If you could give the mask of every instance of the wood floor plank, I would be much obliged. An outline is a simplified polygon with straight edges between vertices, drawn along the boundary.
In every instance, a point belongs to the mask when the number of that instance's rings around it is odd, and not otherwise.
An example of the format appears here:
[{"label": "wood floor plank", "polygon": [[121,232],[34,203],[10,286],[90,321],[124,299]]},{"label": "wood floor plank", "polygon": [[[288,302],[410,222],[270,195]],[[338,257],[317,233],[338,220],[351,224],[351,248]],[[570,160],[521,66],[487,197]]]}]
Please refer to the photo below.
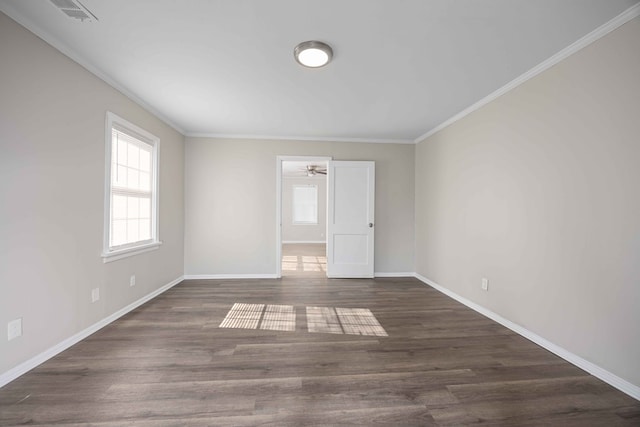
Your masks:
[{"label": "wood floor plank", "polygon": [[[520,336],[411,278],[337,280],[318,277],[293,277],[277,280],[187,280],[0,389],[0,426],[30,425],[51,426],[208,426],[397,425],[590,426],[640,426],[640,403]],[[370,310],[389,336],[363,336],[334,333],[308,333],[306,306]],[[218,327],[235,303],[293,306],[296,330],[280,331]]]}]

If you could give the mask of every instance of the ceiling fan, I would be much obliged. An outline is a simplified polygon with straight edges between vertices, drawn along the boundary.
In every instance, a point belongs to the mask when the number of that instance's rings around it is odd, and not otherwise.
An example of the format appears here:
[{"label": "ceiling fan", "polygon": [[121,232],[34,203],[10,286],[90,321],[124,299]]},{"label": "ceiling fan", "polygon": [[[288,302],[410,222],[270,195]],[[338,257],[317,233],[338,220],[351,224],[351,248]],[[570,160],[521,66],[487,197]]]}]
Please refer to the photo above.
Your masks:
[{"label": "ceiling fan", "polygon": [[301,170],[306,171],[307,176],[310,177],[316,176],[318,174],[323,175],[327,175],[327,169],[316,165],[307,165],[305,169],[301,169]]}]

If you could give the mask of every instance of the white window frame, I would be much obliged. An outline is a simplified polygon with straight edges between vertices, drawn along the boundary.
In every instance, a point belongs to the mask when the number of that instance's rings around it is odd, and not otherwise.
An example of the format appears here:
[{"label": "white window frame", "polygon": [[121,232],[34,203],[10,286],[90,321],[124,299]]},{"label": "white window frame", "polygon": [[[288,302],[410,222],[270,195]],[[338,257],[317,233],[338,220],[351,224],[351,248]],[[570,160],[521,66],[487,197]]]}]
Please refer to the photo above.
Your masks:
[{"label": "white window frame", "polygon": [[[102,258],[104,263],[132,256],[157,249],[162,243],[159,238],[159,159],[160,139],[147,131],[109,111],[106,114],[105,137],[105,189],[104,232]],[[114,128],[152,146],[152,153],[151,157],[152,165],[151,188],[152,195],[151,206],[151,238],[147,240],[113,247],[110,244],[111,225],[112,163],[112,132]]]},{"label": "white window frame", "polygon": [[[292,225],[319,225],[319,215],[318,208],[319,210],[318,195],[318,185],[314,184],[293,184],[292,187]],[[316,198],[315,202],[316,218],[315,222],[296,221],[295,212],[296,202],[295,198],[296,188],[315,188]]]}]

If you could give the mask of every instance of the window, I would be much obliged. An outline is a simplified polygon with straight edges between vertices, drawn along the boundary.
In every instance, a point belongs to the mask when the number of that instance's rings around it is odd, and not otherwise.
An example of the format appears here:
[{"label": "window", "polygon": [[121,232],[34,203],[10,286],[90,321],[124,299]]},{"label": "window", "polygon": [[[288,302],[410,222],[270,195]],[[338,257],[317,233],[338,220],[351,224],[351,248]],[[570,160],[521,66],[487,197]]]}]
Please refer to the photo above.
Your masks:
[{"label": "window", "polygon": [[157,248],[160,243],[158,239],[158,210],[157,206],[158,196],[158,159],[159,139],[146,131],[109,112],[107,116],[106,135],[106,162],[105,231],[103,257],[105,262],[111,261]]},{"label": "window", "polygon": [[317,185],[293,185],[293,224],[318,224],[318,208]]}]

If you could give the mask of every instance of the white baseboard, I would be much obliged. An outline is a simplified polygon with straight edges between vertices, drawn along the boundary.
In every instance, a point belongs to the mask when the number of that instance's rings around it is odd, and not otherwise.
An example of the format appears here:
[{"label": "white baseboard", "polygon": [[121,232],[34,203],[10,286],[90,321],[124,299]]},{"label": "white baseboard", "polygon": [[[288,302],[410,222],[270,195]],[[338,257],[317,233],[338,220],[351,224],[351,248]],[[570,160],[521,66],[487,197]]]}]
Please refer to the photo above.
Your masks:
[{"label": "white baseboard", "polygon": [[205,274],[185,275],[184,278],[186,280],[191,280],[198,279],[202,280],[217,279],[275,279],[279,277],[274,273],[267,273],[263,274]]},{"label": "white baseboard", "polygon": [[[274,279],[278,278],[275,273],[266,273],[264,274],[196,274],[192,275],[188,274],[184,276],[184,280],[193,280],[198,279],[202,280],[215,279]],[[375,272],[373,276],[382,278],[389,277],[415,277],[415,273],[411,272]]]},{"label": "white baseboard", "polygon": [[181,282],[183,278],[182,276],[143,297],[101,320],[30,359],[0,375],[0,387],[5,385],[75,344],[104,327],[126,314]]},{"label": "white baseboard", "polygon": [[[508,320],[486,308],[469,300],[417,273],[375,273],[376,277],[414,277],[433,288],[537,344],[598,378],[635,399],[640,400],[640,387],[635,385],[596,365],[545,339],[523,327]],[[176,279],[76,334],[43,352],[0,375],[0,387],[5,385],[109,324],[143,304],[176,285],[184,279],[231,279],[262,278],[276,278],[275,274],[217,274],[213,275],[185,275]]]},{"label": "white baseboard", "polygon": [[469,300],[417,273],[413,276],[437,290],[481,314],[491,319],[564,359],[619,390],[640,401],[640,387],[633,384],[563,348],[555,344],[519,325],[508,320],[486,308],[475,303]]},{"label": "white baseboard", "polygon": [[326,244],[326,242],[325,240],[322,240],[318,241],[282,241],[283,244]]},{"label": "white baseboard", "polygon": [[373,277],[386,278],[394,278],[411,277],[415,277],[415,273],[411,272],[375,272]]}]

